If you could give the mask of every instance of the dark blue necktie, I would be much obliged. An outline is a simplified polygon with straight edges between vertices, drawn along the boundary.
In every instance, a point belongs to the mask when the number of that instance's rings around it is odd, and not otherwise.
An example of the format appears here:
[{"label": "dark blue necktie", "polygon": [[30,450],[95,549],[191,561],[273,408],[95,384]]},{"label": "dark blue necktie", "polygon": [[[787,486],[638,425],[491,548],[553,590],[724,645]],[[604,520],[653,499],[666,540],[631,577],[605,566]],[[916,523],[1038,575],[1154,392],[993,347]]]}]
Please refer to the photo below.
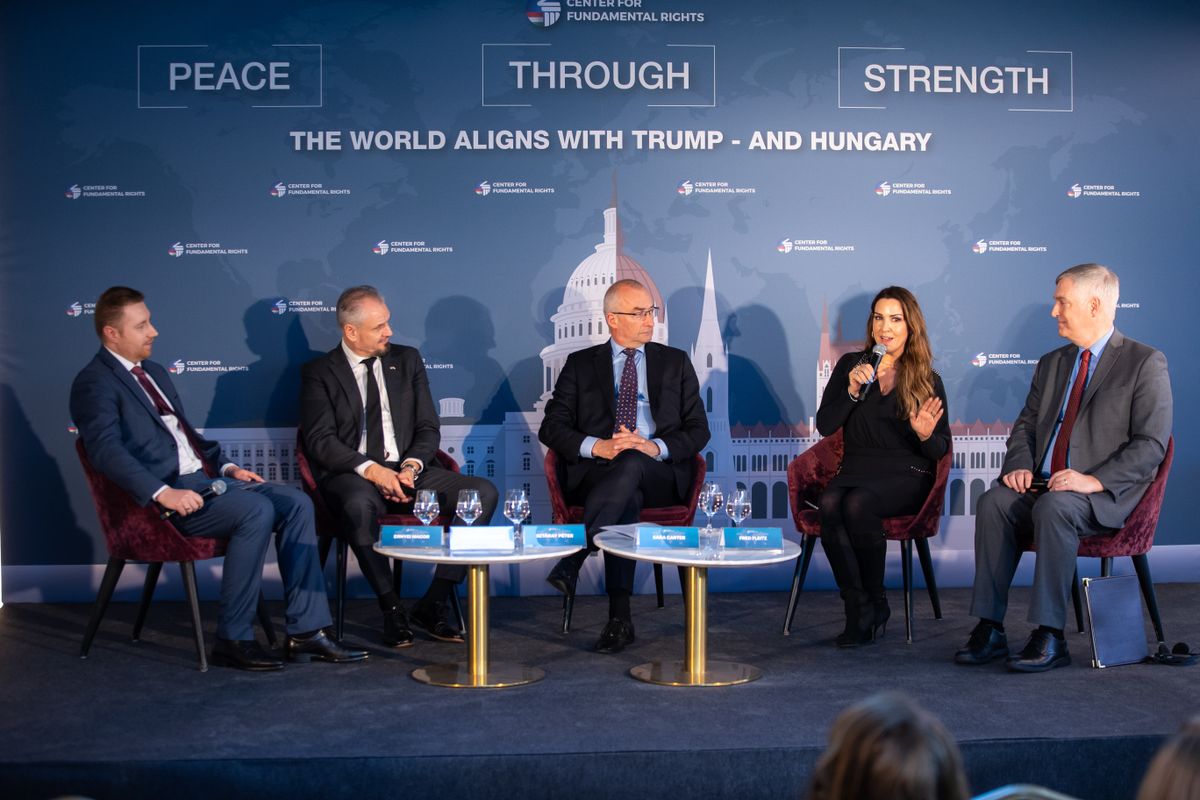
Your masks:
[{"label": "dark blue necktie", "polygon": [[637,411],[638,381],[636,361],[637,349],[627,348],[622,351],[626,357],[618,389],[614,429],[615,434],[623,426],[630,431],[635,431],[637,426]]}]

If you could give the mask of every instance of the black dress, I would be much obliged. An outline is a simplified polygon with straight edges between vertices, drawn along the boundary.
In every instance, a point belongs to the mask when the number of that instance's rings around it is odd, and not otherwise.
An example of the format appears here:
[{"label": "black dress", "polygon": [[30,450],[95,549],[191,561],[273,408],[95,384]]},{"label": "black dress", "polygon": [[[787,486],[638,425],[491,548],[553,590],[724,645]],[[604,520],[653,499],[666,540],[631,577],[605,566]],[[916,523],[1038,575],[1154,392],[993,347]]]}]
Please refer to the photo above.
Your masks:
[{"label": "black dress", "polygon": [[[827,488],[833,489],[868,488],[877,496],[881,505],[874,510],[881,518],[917,512],[924,501],[933,483],[938,460],[945,454],[950,444],[949,413],[944,411],[929,439],[922,442],[913,430],[909,420],[898,416],[896,390],[884,395],[878,383],[872,384],[862,392],[857,403],[848,393],[850,371],[858,364],[870,358],[870,352],[858,352],[844,355],[836,365],[823,395],[816,417],[817,430],[826,437],[843,428],[844,454],[839,471]],[[946,394],[939,375],[933,374],[934,392],[946,408]]]}]

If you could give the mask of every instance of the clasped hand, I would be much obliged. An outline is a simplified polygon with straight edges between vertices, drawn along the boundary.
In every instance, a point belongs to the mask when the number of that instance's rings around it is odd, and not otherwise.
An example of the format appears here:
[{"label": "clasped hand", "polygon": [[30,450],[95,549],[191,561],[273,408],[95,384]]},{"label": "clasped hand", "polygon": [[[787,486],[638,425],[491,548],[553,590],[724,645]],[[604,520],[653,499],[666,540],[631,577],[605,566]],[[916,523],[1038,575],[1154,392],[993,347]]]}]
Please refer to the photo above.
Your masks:
[{"label": "clasped hand", "polygon": [[659,447],[653,442],[622,425],[612,438],[597,441],[592,450],[592,456],[610,460],[625,450],[637,450],[653,458],[657,458],[660,452]]},{"label": "clasped hand", "polygon": [[404,503],[410,500],[413,487],[413,478],[410,470],[396,471],[373,462],[365,471],[365,477],[374,484],[385,499],[397,503]]},{"label": "clasped hand", "polygon": [[[1094,477],[1068,468],[1052,473],[1047,482],[1048,491],[1071,491],[1083,494],[1095,493],[1103,490],[1103,486],[1099,480]],[[1004,485],[1016,492],[1022,494],[1028,491],[1033,481],[1033,471],[1021,469],[1013,471],[1002,476],[1001,480]]]}]

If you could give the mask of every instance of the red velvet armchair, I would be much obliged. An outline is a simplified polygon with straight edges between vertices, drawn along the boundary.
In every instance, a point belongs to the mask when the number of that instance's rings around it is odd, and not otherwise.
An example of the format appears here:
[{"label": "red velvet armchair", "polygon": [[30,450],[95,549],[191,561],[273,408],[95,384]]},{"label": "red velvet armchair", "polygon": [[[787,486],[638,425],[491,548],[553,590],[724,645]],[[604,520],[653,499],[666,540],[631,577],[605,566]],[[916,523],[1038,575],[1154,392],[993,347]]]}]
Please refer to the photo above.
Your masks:
[{"label": "red velvet armchair", "polygon": [[[689,526],[695,517],[700,492],[704,484],[706,473],[706,461],[698,453],[694,458],[694,479],[686,504],[682,505],[643,509],[639,518],[641,522],[670,526]],[[544,462],[544,467],[552,509],[552,522],[556,524],[580,524],[583,518],[583,506],[568,506],[561,483],[560,463],[556,453],[548,449]],[[660,608],[665,606],[662,565],[654,562],[653,567],[656,586],[657,603]],[[574,596],[565,596],[563,604],[563,617],[562,630],[564,634],[569,632],[574,600]]]},{"label": "red velvet armchair", "polygon": [[[305,452],[302,433],[298,428],[295,454],[302,487],[313,503],[319,546],[320,564],[325,565],[332,543],[336,540],[335,639],[340,642],[343,637],[345,613],[345,595],[348,543],[341,534],[340,527],[317,487],[315,477]],[[389,514],[379,517],[380,525],[421,525],[420,521],[412,514]],[[458,465],[452,457],[438,449],[434,455],[439,466],[449,471],[460,472]],[[393,582],[395,591],[399,595],[402,588],[402,561],[397,559],[393,561]],[[454,508],[444,510],[432,523],[444,527],[453,523]],[[460,603],[456,592],[451,592],[450,602],[457,616],[460,630],[465,630]]]},{"label": "red velvet armchair", "polygon": [[[164,561],[178,562],[190,610],[199,670],[208,671],[196,586],[194,561],[224,556],[227,542],[222,539],[184,536],[171,523],[160,518],[160,511],[154,506],[140,506],[122,488],[95,469],[89,460],[82,439],[76,439],[76,450],[88,483],[109,554],[94,609],[84,636],[80,656],[85,659],[124,567],[128,561],[147,563],[147,570],[132,636],[134,642],[138,642]],[[271,621],[260,595],[258,618],[271,645],[275,646],[277,641]]]},{"label": "red velvet armchair", "polygon": [[[791,626],[820,528],[817,504],[820,494],[836,474],[841,462],[844,447],[841,430],[822,439],[790,462],[788,469],[788,484],[793,519],[797,532],[802,534],[802,554],[796,565],[783,628],[783,635],[789,635]],[[922,506],[915,515],[893,517],[883,520],[886,539],[900,541],[906,633],[906,642],[912,643],[913,600],[912,595],[912,550],[915,543],[936,620],[942,617],[928,540],[939,532],[949,473],[953,458],[950,448],[938,462],[934,485]]]}]

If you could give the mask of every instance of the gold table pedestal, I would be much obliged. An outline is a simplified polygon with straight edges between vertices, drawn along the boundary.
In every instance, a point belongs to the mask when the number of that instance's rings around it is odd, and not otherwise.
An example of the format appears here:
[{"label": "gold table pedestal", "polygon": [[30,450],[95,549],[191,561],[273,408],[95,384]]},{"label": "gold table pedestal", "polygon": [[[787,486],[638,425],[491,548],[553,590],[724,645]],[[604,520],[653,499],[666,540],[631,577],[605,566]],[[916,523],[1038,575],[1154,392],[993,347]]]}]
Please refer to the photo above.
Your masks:
[{"label": "gold table pedestal", "polygon": [[722,661],[708,661],[706,636],[707,622],[707,566],[686,566],[684,579],[686,596],[685,657],[684,661],[650,662],[633,667],[629,672],[634,678],[652,684],[676,686],[724,686],[746,683],[759,679],[763,671],[751,665]]},{"label": "gold table pedestal", "polygon": [[468,600],[469,610],[467,623],[468,663],[431,664],[414,670],[411,674],[414,679],[426,684],[456,688],[505,688],[533,683],[543,679],[546,673],[540,668],[505,663],[489,664],[488,653],[489,606],[489,568],[487,564],[470,564],[468,568]]}]

